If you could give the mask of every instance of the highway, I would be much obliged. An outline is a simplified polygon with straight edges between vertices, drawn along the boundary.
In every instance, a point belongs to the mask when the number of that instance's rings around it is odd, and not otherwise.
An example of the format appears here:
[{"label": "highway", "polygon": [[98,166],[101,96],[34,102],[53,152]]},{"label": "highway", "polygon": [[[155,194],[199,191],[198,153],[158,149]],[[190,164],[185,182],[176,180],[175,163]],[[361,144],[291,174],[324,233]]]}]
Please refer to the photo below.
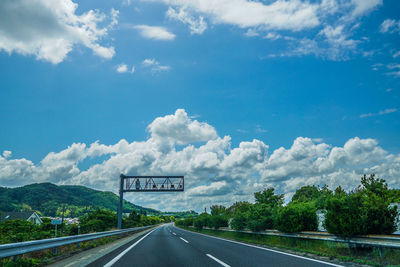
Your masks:
[{"label": "highway", "polygon": [[107,267],[114,266],[188,266],[251,266],[308,266],[312,267],[321,266],[341,266],[335,264],[259,247],[237,242],[204,235],[180,229],[170,224],[163,225],[135,239],[130,242],[95,261],[87,266],[103,266]]}]

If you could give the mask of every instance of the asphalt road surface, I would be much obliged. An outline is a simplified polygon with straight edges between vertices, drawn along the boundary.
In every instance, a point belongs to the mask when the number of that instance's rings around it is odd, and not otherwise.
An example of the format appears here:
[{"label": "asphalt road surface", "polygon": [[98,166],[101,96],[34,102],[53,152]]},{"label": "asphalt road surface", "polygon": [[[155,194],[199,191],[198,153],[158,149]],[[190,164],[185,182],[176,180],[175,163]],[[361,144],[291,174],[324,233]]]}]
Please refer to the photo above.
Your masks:
[{"label": "asphalt road surface", "polygon": [[237,242],[204,235],[183,230],[176,227],[171,224],[160,226],[144,235],[119,248],[90,264],[89,266],[121,266],[125,267],[130,266],[139,266],[143,267],[150,266],[166,266],[170,267],[177,266],[233,266],[308,266],[312,267],[323,266],[341,266],[330,263],[272,250]]}]

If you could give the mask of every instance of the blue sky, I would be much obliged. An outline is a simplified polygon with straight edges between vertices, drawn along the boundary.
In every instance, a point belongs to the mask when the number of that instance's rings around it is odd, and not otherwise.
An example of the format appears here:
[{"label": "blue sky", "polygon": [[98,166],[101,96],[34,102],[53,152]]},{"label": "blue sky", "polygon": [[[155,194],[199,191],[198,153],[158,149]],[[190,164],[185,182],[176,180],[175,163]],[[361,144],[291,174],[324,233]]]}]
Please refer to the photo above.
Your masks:
[{"label": "blue sky", "polygon": [[[96,156],[78,156],[79,152],[69,153],[74,144],[85,144],[87,149],[96,141],[111,148],[123,140],[148,143],[163,135],[163,143],[173,142],[173,151],[180,151],[192,145],[198,149],[217,138],[230,137],[228,156],[244,142],[258,140],[269,147],[261,168],[252,163],[243,179],[256,173],[253,181],[229,181],[226,172],[209,168],[207,173],[191,170],[180,170],[193,177],[193,185],[203,186],[195,192],[188,192],[184,197],[200,210],[204,203],[199,200],[203,187],[217,188],[215,202],[227,182],[238,183],[237,188],[227,187],[233,199],[241,200],[260,186],[272,185],[289,194],[294,190],[284,182],[302,186],[307,183],[326,183],[333,186],[340,182],[328,176],[343,170],[343,166],[336,166],[328,173],[287,172],[278,177],[265,173],[272,164],[267,162],[280,147],[290,150],[299,137],[309,138],[315,145],[324,144],[330,147],[328,152],[310,156],[314,160],[330,153],[337,147],[344,148],[348,140],[362,140],[379,150],[379,159],[353,162],[345,168],[354,181],[347,186],[355,186],[360,175],[366,168],[381,167],[382,175],[399,172],[400,134],[400,3],[396,1],[367,0],[339,1],[334,0],[314,1],[248,1],[244,0],[207,2],[171,0],[137,1],[50,1],[40,0],[32,8],[32,1],[2,1],[0,9],[0,75],[2,83],[0,94],[0,151],[4,151],[0,163],[3,174],[0,178],[0,186],[17,186],[36,181],[84,184],[95,188],[115,191],[113,174],[126,170],[137,174],[152,170],[130,162],[101,174],[101,182],[82,177],[84,172],[101,168],[121,152],[109,152]],[[169,133],[158,134],[150,127],[158,118],[168,120],[170,115],[194,136],[181,140],[175,126],[165,126]],[[213,128],[214,134],[198,134],[189,130],[196,122]],[[155,203],[151,195],[136,200],[143,205],[168,209],[167,204]],[[48,167],[45,162],[51,155],[60,157]],[[241,182],[250,187],[246,194],[238,189]],[[169,163],[153,169],[155,174],[173,163]],[[154,164],[164,156],[156,156],[149,164]],[[40,170],[26,172],[30,165]],[[176,115],[181,108],[187,117]],[[130,160],[138,160],[133,151]],[[51,171],[63,169],[63,174]],[[220,177],[208,181],[205,177]],[[329,178],[307,179],[325,176]]]}]

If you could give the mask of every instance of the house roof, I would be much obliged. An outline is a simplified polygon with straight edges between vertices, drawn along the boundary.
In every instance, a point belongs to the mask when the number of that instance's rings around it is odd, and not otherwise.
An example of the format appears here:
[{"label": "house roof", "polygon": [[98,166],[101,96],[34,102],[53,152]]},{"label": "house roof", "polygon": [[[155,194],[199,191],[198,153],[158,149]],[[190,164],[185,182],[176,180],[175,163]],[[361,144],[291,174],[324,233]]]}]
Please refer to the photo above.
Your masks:
[{"label": "house roof", "polygon": [[36,211],[26,211],[24,212],[1,212],[1,214],[0,221],[9,220],[14,220],[19,219],[26,220]]}]

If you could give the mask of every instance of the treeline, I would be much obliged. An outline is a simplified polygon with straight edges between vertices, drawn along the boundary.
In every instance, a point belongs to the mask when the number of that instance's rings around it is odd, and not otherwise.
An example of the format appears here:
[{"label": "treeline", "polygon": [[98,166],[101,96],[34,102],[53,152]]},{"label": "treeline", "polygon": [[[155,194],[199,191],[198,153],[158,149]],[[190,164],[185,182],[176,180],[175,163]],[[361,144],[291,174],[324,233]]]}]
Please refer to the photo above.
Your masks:
[{"label": "treeline", "polygon": [[[55,226],[51,224],[51,219],[47,218],[42,218],[43,223],[41,225],[37,225],[25,220],[7,220],[1,223],[0,224],[0,244],[19,242],[51,238],[55,237]],[[115,229],[117,224],[117,216],[115,212],[104,209],[97,209],[80,217],[80,224],[58,225],[57,237],[95,232],[105,231]],[[128,217],[123,217],[122,224],[123,228],[130,228],[156,224],[173,221],[176,219],[172,216],[148,216],[145,211],[138,213],[134,210],[133,210]]]},{"label": "treeline", "polygon": [[203,213],[198,216],[177,221],[175,224],[186,227],[193,226],[198,229],[208,227],[216,229],[229,226],[235,230],[241,230],[248,229],[255,232],[270,229],[274,229],[290,233],[302,231],[316,231],[318,227],[318,217],[316,211],[321,210],[326,214],[323,224],[327,231],[336,235],[347,236],[370,234],[390,234],[396,231],[398,216],[397,206],[389,204],[400,201],[400,190],[394,189],[389,189],[385,180],[377,178],[373,174],[369,176],[364,175],[361,179],[361,184],[355,189],[347,193],[339,186],[333,191],[326,186],[321,188],[314,186],[304,186],[297,190],[288,204],[284,206],[284,195],[275,193],[274,188],[270,188],[254,193],[255,203],[243,202],[237,202],[229,207],[214,205],[210,207],[211,214]]}]

